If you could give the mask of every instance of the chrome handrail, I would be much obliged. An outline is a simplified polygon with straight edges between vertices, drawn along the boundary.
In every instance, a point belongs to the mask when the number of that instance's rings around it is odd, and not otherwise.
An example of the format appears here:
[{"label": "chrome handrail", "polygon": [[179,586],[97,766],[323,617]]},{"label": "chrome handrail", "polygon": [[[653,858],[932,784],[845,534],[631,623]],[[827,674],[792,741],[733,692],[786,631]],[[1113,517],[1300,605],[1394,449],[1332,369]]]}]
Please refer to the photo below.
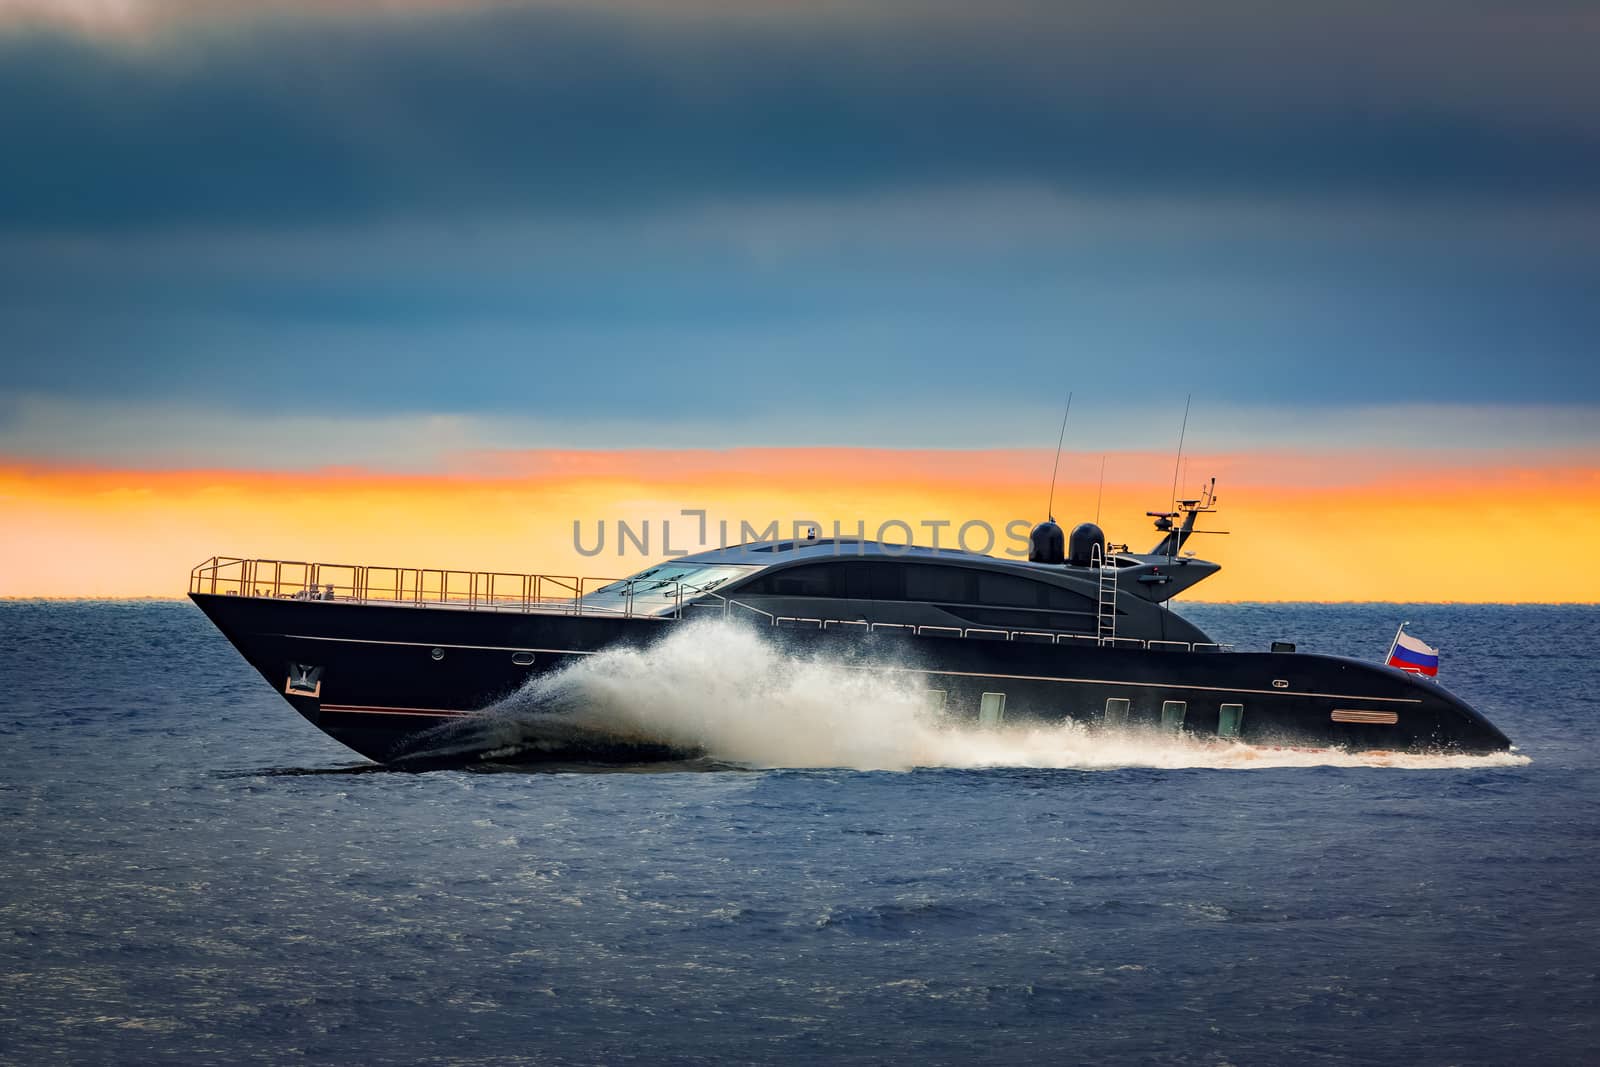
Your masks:
[{"label": "chrome handrail", "polygon": [[[613,578],[343,564],[212,556],[190,570],[190,593],[381,606],[435,606],[455,609],[560,614],[606,618],[650,618],[680,620],[709,610],[724,619],[753,617],[769,626],[876,634],[888,630],[916,636],[1039,642],[1042,638],[1054,644],[1091,643],[1098,647],[1201,652],[1229,652],[1232,644],[1127,638],[1035,629],[982,628],[776,615],[750,604],[685,583],[654,578]],[[602,589],[621,584],[620,607],[586,600]],[[647,583],[654,598],[665,602],[650,610],[639,610],[637,585]]]}]

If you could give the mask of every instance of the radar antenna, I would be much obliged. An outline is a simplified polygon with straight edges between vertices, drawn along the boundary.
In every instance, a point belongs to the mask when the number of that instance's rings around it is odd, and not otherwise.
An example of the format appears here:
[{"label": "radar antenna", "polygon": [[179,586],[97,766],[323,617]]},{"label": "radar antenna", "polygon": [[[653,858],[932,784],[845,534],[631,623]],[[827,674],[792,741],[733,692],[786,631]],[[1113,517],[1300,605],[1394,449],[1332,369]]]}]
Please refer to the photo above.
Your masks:
[{"label": "radar antenna", "polygon": [[[1174,501],[1175,510],[1162,512],[1146,512],[1147,516],[1155,519],[1155,528],[1163,534],[1163,539],[1151,551],[1151,555],[1165,555],[1174,560],[1190,536],[1197,534],[1211,534],[1226,535],[1229,531],[1195,529],[1195,523],[1199,514],[1216,511],[1215,477],[1202,488],[1199,498]],[[1176,525],[1173,520],[1181,518],[1182,522]]]}]

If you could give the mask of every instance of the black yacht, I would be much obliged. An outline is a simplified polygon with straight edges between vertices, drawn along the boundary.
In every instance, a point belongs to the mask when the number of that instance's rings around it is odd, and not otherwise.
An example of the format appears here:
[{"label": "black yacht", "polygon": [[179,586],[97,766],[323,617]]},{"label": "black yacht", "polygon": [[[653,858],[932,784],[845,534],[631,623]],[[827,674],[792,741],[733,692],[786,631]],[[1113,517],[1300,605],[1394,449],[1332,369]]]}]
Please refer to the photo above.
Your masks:
[{"label": "black yacht", "polygon": [[[647,647],[695,618],[721,618],[756,628],[785,650],[861,669],[909,672],[949,718],[983,724],[1077,720],[1100,728],[1165,730],[1229,741],[1389,750],[1496,751],[1511,744],[1483,715],[1436,683],[1387,666],[1275,645],[1272,651],[1235,652],[1171,610],[1169,600],[1220,570],[1185,549],[1200,515],[1215,509],[1210,489],[1171,512],[1152,513],[1162,540],[1145,554],[1109,545],[1098,525],[1083,523],[1066,535],[1052,520],[1033,528],[1028,560],[863,540],[810,537],[737,545],[674,558],[621,580],[214,557],[192,570],[189,595],[250,663],[305,719],[366,758],[403,764],[415,754],[415,739],[493,708],[533,679],[614,647]],[[561,740],[493,755],[510,760],[627,760],[684,756],[647,737],[616,738],[569,731]]]}]

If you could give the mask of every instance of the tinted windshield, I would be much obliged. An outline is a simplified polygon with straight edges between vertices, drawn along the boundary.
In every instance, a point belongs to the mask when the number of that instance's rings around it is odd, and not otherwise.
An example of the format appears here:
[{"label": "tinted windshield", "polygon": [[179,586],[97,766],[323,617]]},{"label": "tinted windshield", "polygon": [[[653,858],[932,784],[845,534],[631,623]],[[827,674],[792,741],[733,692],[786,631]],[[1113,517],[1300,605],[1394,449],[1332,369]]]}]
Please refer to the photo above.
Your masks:
[{"label": "tinted windshield", "polygon": [[584,609],[622,613],[659,613],[709,593],[736,578],[745,576],[759,567],[676,563],[665,563],[649,568],[630,578],[611,583],[581,598]]}]

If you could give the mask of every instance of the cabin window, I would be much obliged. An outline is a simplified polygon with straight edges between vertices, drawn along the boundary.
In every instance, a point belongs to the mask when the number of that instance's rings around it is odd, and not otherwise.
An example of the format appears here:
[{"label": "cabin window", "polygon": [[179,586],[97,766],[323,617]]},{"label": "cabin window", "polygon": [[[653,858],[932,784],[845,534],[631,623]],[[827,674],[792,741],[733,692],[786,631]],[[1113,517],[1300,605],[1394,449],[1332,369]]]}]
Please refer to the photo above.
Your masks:
[{"label": "cabin window", "polygon": [[838,595],[839,575],[836,569],[823,565],[807,565],[776,572],[771,578],[774,590],[779,595],[825,597]]},{"label": "cabin window", "polygon": [[1161,716],[1161,725],[1164,730],[1176,732],[1182,729],[1186,712],[1186,701],[1163,701]]},{"label": "cabin window", "polygon": [[973,601],[973,571],[962,568],[934,565],[913,565],[906,568],[905,579],[906,599],[916,601],[968,603]]},{"label": "cabin window", "polygon": [[886,600],[904,600],[904,569],[899,564],[867,561],[850,561],[838,565],[844,576],[845,596],[851,599]]},{"label": "cabin window", "polygon": [[1111,697],[1106,699],[1105,705],[1104,718],[1105,725],[1115,727],[1126,726],[1129,716],[1130,700],[1126,698]]},{"label": "cabin window", "polygon": [[1218,736],[1236,738],[1240,735],[1244,710],[1243,705],[1235,703],[1223,703],[1220,709],[1218,727]]},{"label": "cabin window", "polygon": [[979,722],[981,726],[992,727],[998,726],[1003,722],[1006,697],[1005,693],[986,692],[981,695],[980,703]]},{"label": "cabin window", "polygon": [[841,568],[838,564],[814,563],[784,569],[765,574],[735,591],[732,595],[740,594],[815,597],[842,597],[844,593]]},{"label": "cabin window", "polygon": [[946,707],[947,694],[946,690],[931,689],[923,691],[928,709],[941,713]]},{"label": "cabin window", "polygon": [[763,574],[731,591],[729,595],[817,597],[886,601],[914,600],[951,605],[971,605],[961,613],[968,621],[980,625],[1077,631],[1085,629],[1083,621],[1068,614],[1045,615],[1045,610],[1087,616],[1091,630],[1095,611],[1092,598],[1019,575],[987,573],[970,568],[928,563],[848,559],[805,564]]}]

